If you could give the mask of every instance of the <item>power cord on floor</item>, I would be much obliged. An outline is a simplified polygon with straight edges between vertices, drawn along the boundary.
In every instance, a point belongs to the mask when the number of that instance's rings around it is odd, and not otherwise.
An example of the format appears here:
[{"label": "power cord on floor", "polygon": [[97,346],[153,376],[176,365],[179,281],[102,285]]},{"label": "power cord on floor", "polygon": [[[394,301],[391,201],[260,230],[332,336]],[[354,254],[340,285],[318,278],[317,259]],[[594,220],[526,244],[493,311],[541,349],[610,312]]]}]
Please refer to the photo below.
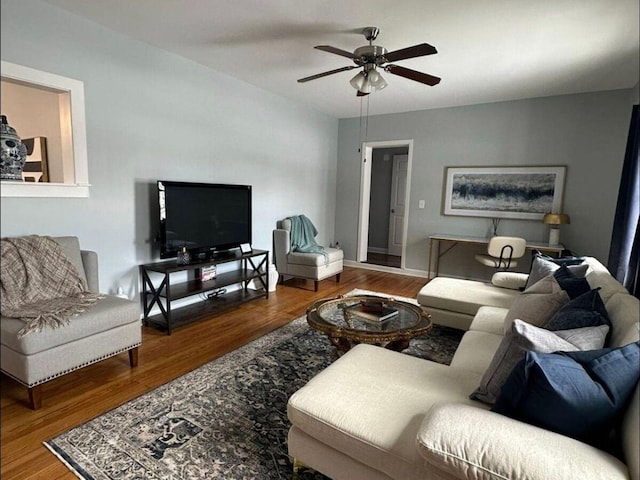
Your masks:
[{"label": "power cord on floor", "polygon": [[220,289],[210,292],[207,295],[207,299],[212,299],[216,298],[221,295],[225,294],[227,292],[226,288],[220,288]]}]

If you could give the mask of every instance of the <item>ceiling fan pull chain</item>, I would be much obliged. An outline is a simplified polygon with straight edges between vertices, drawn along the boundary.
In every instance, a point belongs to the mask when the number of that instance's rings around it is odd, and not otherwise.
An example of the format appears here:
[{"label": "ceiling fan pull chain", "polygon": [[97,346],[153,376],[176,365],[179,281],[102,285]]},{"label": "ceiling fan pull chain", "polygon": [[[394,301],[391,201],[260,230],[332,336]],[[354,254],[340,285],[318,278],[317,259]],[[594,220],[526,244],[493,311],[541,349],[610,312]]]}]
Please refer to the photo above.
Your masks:
[{"label": "ceiling fan pull chain", "polygon": [[363,97],[360,97],[360,106],[359,127],[358,148],[358,152],[361,152],[362,140],[362,134],[363,114],[362,112],[363,108]]},{"label": "ceiling fan pull chain", "polygon": [[370,97],[368,96],[365,98],[367,99],[366,112],[365,134],[365,140],[368,139],[368,131],[369,113]]}]

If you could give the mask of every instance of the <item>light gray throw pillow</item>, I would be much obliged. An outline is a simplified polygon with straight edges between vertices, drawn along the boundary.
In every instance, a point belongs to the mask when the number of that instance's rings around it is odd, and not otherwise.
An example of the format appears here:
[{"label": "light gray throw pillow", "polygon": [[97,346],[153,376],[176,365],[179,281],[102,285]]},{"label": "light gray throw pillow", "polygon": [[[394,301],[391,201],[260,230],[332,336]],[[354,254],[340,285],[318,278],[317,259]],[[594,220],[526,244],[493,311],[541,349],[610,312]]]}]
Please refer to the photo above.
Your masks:
[{"label": "light gray throw pillow", "polygon": [[552,275],[544,278],[526,290],[514,300],[505,318],[504,329],[504,334],[508,333],[514,320],[518,319],[539,327],[544,327],[557,311],[563,306],[570,301],[570,297],[560,286],[557,281]]},{"label": "light gray throw pillow", "polygon": [[[525,288],[527,289],[534,285],[543,278],[553,275],[554,272],[560,268],[560,265],[554,262],[538,256],[535,256],[533,262]],[[568,265],[567,267],[572,274],[577,277],[583,277],[586,275],[589,265],[585,263],[584,264],[574,265]]]},{"label": "light gray throw pillow", "polygon": [[495,402],[506,380],[517,363],[524,358],[526,352],[530,350],[542,353],[552,353],[558,351],[592,350],[602,348],[609,328],[607,325],[552,332],[516,319],[513,323],[511,329],[503,338],[488,368],[482,377],[480,385],[469,397],[492,405]]}]

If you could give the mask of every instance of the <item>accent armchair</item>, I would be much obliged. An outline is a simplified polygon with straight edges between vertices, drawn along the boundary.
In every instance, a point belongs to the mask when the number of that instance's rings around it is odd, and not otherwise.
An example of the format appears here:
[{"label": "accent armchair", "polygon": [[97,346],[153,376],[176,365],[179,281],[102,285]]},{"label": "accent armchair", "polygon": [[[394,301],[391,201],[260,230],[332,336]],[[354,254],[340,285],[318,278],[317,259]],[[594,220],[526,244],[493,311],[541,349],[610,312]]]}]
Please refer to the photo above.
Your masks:
[{"label": "accent armchair", "polygon": [[325,248],[326,256],[321,254],[297,252],[291,250],[291,220],[285,219],[278,222],[277,227],[273,232],[273,241],[274,261],[282,283],[286,276],[314,280],[314,291],[317,291],[319,282],[335,275],[336,282],[340,282],[340,275],[343,270],[343,250],[335,248]]},{"label": "accent armchair", "polygon": [[[47,328],[20,337],[18,333],[25,323],[15,318],[1,317],[0,328],[0,357],[1,371],[28,388],[29,406],[34,410],[40,408],[42,401],[41,388],[43,383],[76,370],[118,354],[128,352],[130,367],[138,366],[138,348],[141,344],[142,330],[138,303],[111,295],[106,295],[86,311],[70,319],[69,324],[55,329]],[[92,251],[81,250],[77,237],[55,237],[54,240],[59,244],[69,260],[76,268],[81,278],[86,280],[88,290],[98,293],[98,255]]]}]

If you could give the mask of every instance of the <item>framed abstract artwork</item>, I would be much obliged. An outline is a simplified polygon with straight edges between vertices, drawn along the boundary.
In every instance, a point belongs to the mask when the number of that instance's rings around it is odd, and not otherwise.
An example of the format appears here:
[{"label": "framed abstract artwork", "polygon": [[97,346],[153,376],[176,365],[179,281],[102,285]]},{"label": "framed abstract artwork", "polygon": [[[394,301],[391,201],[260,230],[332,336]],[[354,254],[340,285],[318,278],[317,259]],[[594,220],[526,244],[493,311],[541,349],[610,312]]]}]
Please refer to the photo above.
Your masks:
[{"label": "framed abstract artwork", "polygon": [[446,172],[443,208],[444,215],[474,216],[479,217],[541,220],[546,212],[562,212],[562,201],[566,170],[566,166],[540,166],[538,167],[447,167]]},{"label": "framed abstract artwork", "polygon": [[22,175],[24,182],[49,182],[48,167],[48,161],[46,137],[35,137],[21,140],[27,149],[27,156]]}]

